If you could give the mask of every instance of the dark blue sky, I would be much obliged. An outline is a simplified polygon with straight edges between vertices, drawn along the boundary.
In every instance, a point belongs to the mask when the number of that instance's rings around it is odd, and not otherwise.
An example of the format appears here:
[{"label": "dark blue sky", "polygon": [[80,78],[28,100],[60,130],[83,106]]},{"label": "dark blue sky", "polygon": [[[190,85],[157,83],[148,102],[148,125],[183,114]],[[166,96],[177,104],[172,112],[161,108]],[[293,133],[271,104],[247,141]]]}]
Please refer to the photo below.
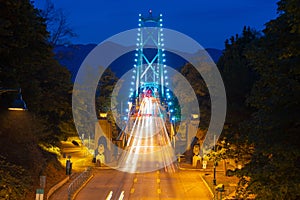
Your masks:
[{"label": "dark blue sky", "polygon": [[[153,10],[153,15],[163,14],[164,23],[164,27],[179,31],[193,38],[205,48],[213,48],[224,49],[224,40],[231,36],[241,32],[244,25],[260,30],[264,29],[264,24],[270,20],[276,18],[277,0],[53,0],[56,8],[62,8],[68,15],[70,25],[78,36],[71,41],[76,44],[99,43],[111,36],[120,32],[137,27],[138,23],[138,14],[148,15],[149,8]],[[42,8],[44,0],[35,0],[37,6]]]}]

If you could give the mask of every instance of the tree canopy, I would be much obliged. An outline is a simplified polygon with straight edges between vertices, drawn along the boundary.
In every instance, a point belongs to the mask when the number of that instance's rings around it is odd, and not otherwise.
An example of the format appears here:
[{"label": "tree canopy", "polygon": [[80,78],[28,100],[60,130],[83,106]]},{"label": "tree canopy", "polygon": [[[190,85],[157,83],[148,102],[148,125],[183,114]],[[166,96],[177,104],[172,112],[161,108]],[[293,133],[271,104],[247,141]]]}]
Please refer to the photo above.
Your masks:
[{"label": "tree canopy", "polygon": [[58,171],[62,166],[56,166],[58,162],[54,156],[40,148],[41,143],[48,145],[58,144],[59,139],[66,137],[66,134],[74,133],[71,111],[71,86],[70,75],[66,68],[60,66],[54,58],[52,47],[48,42],[49,34],[47,31],[45,21],[41,16],[39,10],[35,9],[29,0],[0,0],[0,88],[22,88],[22,95],[29,109],[28,112],[19,113],[5,111],[16,94],[10,93],[1,93],[0,100],[0,133],[1,137],[0,154],[0,199],[33,199],[33,188],[38,179],[41,174],[47,173],[47,166],[54,165]]},{"label": "tree canopy", "polygon": [[275,19],[267,23],[266,27],[263,31],[265,35],[258,40],[249,51],[247,55],[255,71],[259,74],[259,78],[256,82],[247,101],[252,106],[256,109],[251,120],[247,124],[246,128],[249,138],[249,142],[254,143],[255,149],[251,162],[242,170],[242,175],[251,177],[247,185],[246,190],[257,195],[257,199],[300,199],[300,164],[299,135],[299,99],[300,95],[299,74],[299,52],[300,30],[299,19],[300,21],[299,1],[295,0],[283,0],[278,3],[278,10],[279,16]]},{"label": "tree canopy", "polygon": [[[228,94],[235,98],[239,98],[239,92],[250,91],[250,95],[240,98],[251,108],[247,108],[251,115],[239,122],[240,127],[239,130],[245,142],[254,147],[250,161],[244,167],[238,174],[241,178],[239,191],[242,196],[249,194],[255,194],[257,199],[300,199],[300,194],[299,190],[300,186],[300,171],[299,128],[299,91],[300,87],[299,82],[299,31],[300,33],[299,1],[295,0],[282,0],[278,2],[278,17],[267,23],[262,36],[249,42],[248,45],[237,51],[237,53],[232,52],[220,61],[221,62],[229,63],[230,70],[237,71],[237,74],[244,78],[243,71],[234,70],[235,66],[239,65],[247,67],[256,73],[255,79],[250,77],[254,84],[247,84],[247,78],[242,86],[234,82],[234,77],[225,76],[225,87],[227,78],[231,79],[233,88],[227,88]],[[227,43],[225,53],[233,47]],[[243,55],[238,58],[233,57],[243,51]],[[230,56],[233,58],[230,64]],[[238,39],[233,43],[237,44]],[[246,148],[241,145],[240,148]]]},{"label": "tree canopy", "polygon": [[[1,1],[0,16],[2,22],[0,26],[0,54],[1,58],[0,71],[0,87],[5,88],[22,88],[22,94],[30,111],[45,118],[50,128],[59,133],[59,126],[61,122],[70,120],[71,114],[70,98],[71,94],[71,88],[70,75],[66,68],[60,66],[53,56],[52,47],[47,41],[49,35],[46,29],[45,20],[40,17],[39,11],[34,8],[29,1],[23,0],[17,1]],[[3,100],[8,96],[12,96],[9,94],[0,96]],[[4,107],[9,105],[2,104],[1,106]]]}]

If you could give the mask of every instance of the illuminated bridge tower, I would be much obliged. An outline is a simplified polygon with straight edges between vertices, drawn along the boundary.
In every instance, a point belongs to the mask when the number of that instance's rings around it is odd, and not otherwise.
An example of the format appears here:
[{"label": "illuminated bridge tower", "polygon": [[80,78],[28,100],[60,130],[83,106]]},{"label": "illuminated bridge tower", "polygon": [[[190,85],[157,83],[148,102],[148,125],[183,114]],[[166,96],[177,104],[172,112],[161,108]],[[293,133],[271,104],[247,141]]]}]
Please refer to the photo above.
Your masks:
[{"label": "illuminated bridge tower", "polygon": [[141,95],[148,92],[155,97],[159,97],[161,100],[165,98],[165,91],[168,84],[166,75],[167,71],[164,69],[166,68],[165,61],[164,44],[162,22],[162,13],[157,17],[152,16],[152,12],[150,9],[148,17],[144,17],[139,13],[139,26],[137,36],[137,46],[135,56],[135,63],[133,72],[134,72],[132,84],[136,87],[131,91],[130,98],[135,99],[135,103],[138,105],[140,102]]}]

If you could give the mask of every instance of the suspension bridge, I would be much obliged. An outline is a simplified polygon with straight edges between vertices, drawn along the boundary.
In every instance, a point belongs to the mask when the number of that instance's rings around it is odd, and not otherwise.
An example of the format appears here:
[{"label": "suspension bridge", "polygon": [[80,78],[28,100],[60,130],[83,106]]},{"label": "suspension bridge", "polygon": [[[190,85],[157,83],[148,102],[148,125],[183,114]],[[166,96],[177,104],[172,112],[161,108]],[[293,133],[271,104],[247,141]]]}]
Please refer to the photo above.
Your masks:
[{"label": "suspension bridge", "polygon": [[[129,172],[147,172],[162,168],[168,171],[175,171],[175,167],[173,163],[176,158],[174,149],[171,141],[174,137],[174,129],[170,120],[173,117],[170,112],[168,105],[172,105],[167,73],[165,61],[166,62],[164,48],[163,19],[161,13],[158,17],[154,17],[150,9],[149,16],[145,17],[139,14],[139,19],[135,57],[135,61],[130,91],[129,90],[128,114],[126,126],[123,132],[121,133],[126,141],[125,150],[119,160],[119,169]],[[152,54],[147,53],[146,45],[151,45],[155,47],[152,50]]]},{"label": "suspension bridge", "polygon": [[[130,87],[126,87],[128,90],[127,97],[128,107],[124,108],[121,103],[121,118],[125,120],[125,125],[122,129],[117,140],[122,141],[122,145],[118,146],[121,153],[116,155],[115,168],[107,161],[108,168],[103,168],[99,167],[94,169],[94,176],[90,181],[77,195],[75,199],[172,199],[211,199],[211,193],[207,190],[207,186],[199,179],[198,171],[183,171],[177,169],[176,159],[178,153],[183,153],[184,151],[178,151],[178,146],[183,146],[185,151],[190,146],[191,138],[195,138],[195,132],[198,126],[199,120],[194,120],[198,123],[192,124],[191,122],[184,127],[184,134],[175,133],[173,125],[177,120],[182,125],[181,116],[178,119],[178,113],[174,112],[176,103],[180,106],[170,86],[169,77],[170,69],[166,64],[167,53],[164,48],[165,41],[162,15],[154,16],[151,10],[147,16],[139,15],[136,39],[136,48],[134,54],[134,65],[130,76],[130,80],[126,79]],[[100,128],[100,119],[96,122],[96,128],[95,135],[90,135],[95,138],[94,148],[91,147],[92,150],[97,149],[100,153],[99,157],[103,157],[107,149],[112,150],[112,145],[108,147],[108,142],[103,142],[99,145],[99,138],[106,136],[104,132],[105,128]],[[88,86],[93,86],[93,82],[89,82],[90,79],[84,79]],[[80,89],[78,97],[86,96]],[[184,143],[180,145],[178,141],[179,136]],[[193,135],[189,137],[188,130],[192,130]],[[189,117],[192,113],[186,111],[186,116]],[[104,48],[100,49],[102,54],[105,54]],[[76,104],[75,109],[82,104]],[[194,104],[193,110],[199,104]],[[103,146],[107,148],[103,153]],[[90,57],[96,56],[96,52]],[[92,113],[90,118],[92,119],[94,115]],[[78,117],[78,122],[82,119]],[[90,102],[89,98],[86,102]],[[126,114],[124,118],[124,110]]]}]

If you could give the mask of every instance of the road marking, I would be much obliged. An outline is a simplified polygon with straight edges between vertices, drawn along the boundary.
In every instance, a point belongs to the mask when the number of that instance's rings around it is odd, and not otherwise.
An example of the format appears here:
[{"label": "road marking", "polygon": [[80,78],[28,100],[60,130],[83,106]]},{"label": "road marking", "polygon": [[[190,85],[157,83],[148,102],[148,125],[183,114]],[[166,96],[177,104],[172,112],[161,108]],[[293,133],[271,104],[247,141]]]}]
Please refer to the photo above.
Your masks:
[{"label": "road marking", "polygon": [[161,189],[159,187],[157,190],[158,195],[159,194],[161,194]]},{"label": "road marking", "polygon": [[135,190],[134,188],[131,188],[130,193],[133,194]]},{"label": "road marking", "polygon": [[158,177],[157,182],[158,183],[160,183],[160,179]]},{"label": "road marking", "polygon": [[110,200],[112,197],[113,191],[110,191],[110,192],[106,198],[106,200]]},{"label": "road marking", "polygon": [[124,196],[124,191],[122,191],[120,195],[118,200],[123,200]]},{"label": "road marking", "polygon": [[158,174],[160,174],[160,171],[155,172]]},{"label": "road marking", "polygon": [[137,178],[134,178],[134,183],[138,182],[137,181]]}]

